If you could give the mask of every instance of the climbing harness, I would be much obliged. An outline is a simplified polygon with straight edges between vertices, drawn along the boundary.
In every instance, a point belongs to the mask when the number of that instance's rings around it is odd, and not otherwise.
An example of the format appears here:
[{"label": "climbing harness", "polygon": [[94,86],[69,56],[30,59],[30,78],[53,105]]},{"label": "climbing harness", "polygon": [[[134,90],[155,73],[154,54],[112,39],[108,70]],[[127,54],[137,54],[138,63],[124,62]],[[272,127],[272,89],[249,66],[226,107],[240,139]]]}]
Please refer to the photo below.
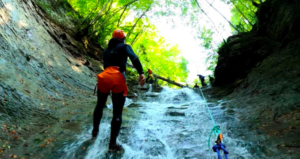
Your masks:
[{"label": "climbing harness", "polygon": [[209,135],[208,144],[208,148],[210,148],[210,139],[213,132],[217,137],[217,140],[214,142],[217,144],[212,147],[213,151],[217,153],[218,157],[218,159],[222,159],[220,152],[220,150],[223,150],[225,158],[226,159],[228,159],[227,154],[230,153],[226,150],[226,146],[222,143],[223,137],[223,136],[220,130],[220,126],[216,125],[216,124],[212,115],[209,108],[205,97],[201,89],[202,88],[198,88],[200,93],[201,93],[200,95],[203,99],[205,103],[205,105],[212,121],[213,123],[213,128],[212,128],[210,133]]}]

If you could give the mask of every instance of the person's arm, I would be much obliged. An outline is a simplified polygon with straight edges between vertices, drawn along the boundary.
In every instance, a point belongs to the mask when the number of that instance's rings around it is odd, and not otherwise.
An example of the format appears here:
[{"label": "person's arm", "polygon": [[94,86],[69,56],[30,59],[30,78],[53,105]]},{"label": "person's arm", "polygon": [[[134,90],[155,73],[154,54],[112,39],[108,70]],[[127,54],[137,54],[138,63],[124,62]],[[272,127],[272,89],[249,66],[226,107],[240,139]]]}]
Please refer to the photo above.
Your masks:
[{"label": "person's arm", "polygon": [[130,59],[132,63],[136,69],[140,76],[139,77],[139,82],[142,87],[145,83],[145,78],[142,66],[139,59],[132,49],[131,46],[127,45],[126,44],[125,50],[126,48],[126,52]]},{"label": "person's arm", "polygon": [[132,46],[126,45],[126,52],[135,68],[136,68],[137,72],[141,75],[142,74],[144,74],[142,66],[139,59],[135,53],[133,51],[131,47]]}]

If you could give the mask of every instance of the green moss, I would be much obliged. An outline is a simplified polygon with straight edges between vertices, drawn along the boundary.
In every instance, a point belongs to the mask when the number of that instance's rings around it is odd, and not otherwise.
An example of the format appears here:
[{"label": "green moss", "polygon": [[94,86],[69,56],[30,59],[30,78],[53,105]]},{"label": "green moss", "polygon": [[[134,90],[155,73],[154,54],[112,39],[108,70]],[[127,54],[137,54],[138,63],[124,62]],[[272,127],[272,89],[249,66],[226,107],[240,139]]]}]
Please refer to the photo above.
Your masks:
[{"label": "green moss", "polygon": [[77,20],[73,17],[76,17],[76,13],[71,6],[67,0],[48,1],[46,0],[35,0],[35,1],[40,8],[57,24],[62,25],[60,26],[65,26],[65,24],[67,24],[71,25],[77,23]]},{"label": "green moss", "polygon": [[51,6],[48,4],[40,2],[42,1],[37,1],[38,6],[40,6],[47,14],[51,15],[52,11]]}]

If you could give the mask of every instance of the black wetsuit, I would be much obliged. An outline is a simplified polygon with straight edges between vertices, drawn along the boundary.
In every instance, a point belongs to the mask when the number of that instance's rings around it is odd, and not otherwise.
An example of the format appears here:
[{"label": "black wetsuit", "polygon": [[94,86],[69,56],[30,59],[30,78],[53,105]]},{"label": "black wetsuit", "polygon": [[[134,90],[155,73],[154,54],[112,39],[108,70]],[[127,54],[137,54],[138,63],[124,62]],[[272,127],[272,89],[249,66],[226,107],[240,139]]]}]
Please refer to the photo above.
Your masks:
[{"label": "black wetsuit", "polygon": [[198,75],[202,85],[202,87],[204,86],[208,86],[207,85],[205,82],[205,76],[203,76],[199,74]]},{"label": "black wetsuit", "polygon": [[[127,58],[129,57],[139,74],[143,74],[143,71],[142,66],[138,58],[131,48],[131,46],[124,44],[123,40],[118,39],[116,38],[112,38],[109,42],[108,47],[109,48],[105,49],[103,58],[104,62],[104,68],[106,68],[112,66],[118,66],[120,71],[124,76],[125,78],[125,73],[127,62]],[[113,117],[111,123],[111,132],[110,145],[116,145],[116,140],[119,133],[122,122],[122,112],[125,101],[125,96],[123,95],[124,91],[119,93],[112,93],[113,113]],[[107,93],[103,93],[98,90],[97,94],[97,98],[98,98],[96,107],[94,111],[94,117],[93,134],[95,133],[97,134],[99,130],[99,127],[103,112],[103,109],[107,100],[109,94]]]},{"label": "black wetsuit", "polygon": [[104,68],[111,66],[117,66],[119,67],[119,71],[123,74],[125,74],[125,73],[127,62],[128,57],[129,57],[132,63],[137,70],[139,74],[143,74],[143,71],[142,66],[138,58],[129,45],[125,44],[124,44],[123,40],[117,39],[118,38],[113,38],[109,41],[108,48],[104,50],[104,54],[103,58],[104,62]]}]

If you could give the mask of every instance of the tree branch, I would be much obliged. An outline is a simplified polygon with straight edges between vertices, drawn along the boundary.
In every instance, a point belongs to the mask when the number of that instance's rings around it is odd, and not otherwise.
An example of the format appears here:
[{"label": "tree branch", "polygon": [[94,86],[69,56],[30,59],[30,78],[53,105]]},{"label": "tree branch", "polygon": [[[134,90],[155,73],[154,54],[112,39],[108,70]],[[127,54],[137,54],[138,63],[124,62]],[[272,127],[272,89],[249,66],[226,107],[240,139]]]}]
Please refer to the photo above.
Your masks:
[{"label": "tree branch", "polygon": [[241,13],[241,11],[236,5],[233,1],[232,3],[232,0],[230,0],[231,2],[235,7],[242,15],[248,22],[252,27],[253,25],[244,14],[242,11]]},{"label": "tree branch", "polygon": [[108,0],[104,6],[103,8],[102,6],[102,8],[94,18],[89,24],[90,24],[90,25],[94,23],[94,22],[101,14],[105,9],[110,1],[111,0]]},{"label": "tree branch", "polygon": [[143,17],[143,15],[144,17],[146,13],[150,10],[151,6],[149,6],[147,10],[142,13],[144,14],[141,15],[133,26],[132,30],[127,34],[126,38],[129,39],[129,38],[131,34],[134,30],[137,25],[137,24]]},{"label": "tree branch", "polygon": [[[239,32],[237,28],[228,20],[227,19],[224,15],[217,10],[213,5],[206,0],[205,0],[209,5],[223,17],[237,32]],[[198,3],[199,2],[197,2],[197,3]],[[197,0],[196,0],[196,1],[197,1]]]},{"label": "tree branch", "polygon": [[208,15],[201,7],[197,0],[194,1],[196,2],[198,7],[206,16],[212,23],[213,26],[217,32],[220,36],[221,38],[222,36],[223,41],[225,41],[223,37],[220,33],[212,20]]},{"label": "tree branch", "polygon": [[[127,7],[133,3],[138,1],[139,0],[134,0],[128,3],[122,7],[118,9],[117,9],[114,11],[113,12],[111,16],[103,21],[100,25],[101,28],[108,20],[110,20],[114,15],[115,17],[115,14],[126,7]],[[93,32],[88,35],[88,37],[89,37],[97,32],[97,30],[94,30]],[[98,20],[97,23],[99,22]]]},{"label": "tree branch", "polygon": [[[82,22],[84,23],[87,19],[92,13],[94,11],[91,11],[83,20]],[[98,6],[99,5],[101,0],[98,0],[98,1],[94,10],[97,10]]]},{"label": "tree branch", "polygon": [[117,26],[118,28],[119,26],[119,24],[122,17],[127,8],[127,6],[126,6],[123,11],[118,21]]}]

